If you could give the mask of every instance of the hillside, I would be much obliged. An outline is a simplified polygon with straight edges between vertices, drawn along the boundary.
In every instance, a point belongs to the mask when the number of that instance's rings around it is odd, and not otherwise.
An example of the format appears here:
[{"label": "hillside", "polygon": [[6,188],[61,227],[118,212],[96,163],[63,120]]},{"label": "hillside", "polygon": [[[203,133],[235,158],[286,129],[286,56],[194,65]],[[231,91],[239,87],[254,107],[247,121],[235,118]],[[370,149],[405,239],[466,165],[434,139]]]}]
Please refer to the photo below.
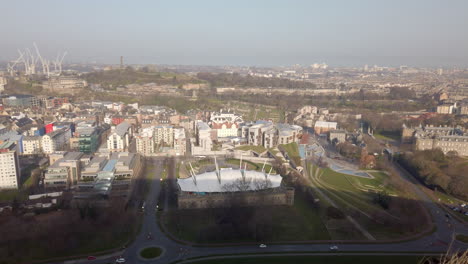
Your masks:
[{"label": "hillside", "polygon": [[155,83],[159,85],[171,85],[178,86],[190,83],[203,83],[204,81],[198,79],[184,74],[161,72],[153,72],[146,70],[135,70],[129,67],[122,70],[118,69],[114,70],[93,72],[85,74],[82,76],[88,83],[101,84],[102,87],[107,88],[115,88],[121,85]]}]

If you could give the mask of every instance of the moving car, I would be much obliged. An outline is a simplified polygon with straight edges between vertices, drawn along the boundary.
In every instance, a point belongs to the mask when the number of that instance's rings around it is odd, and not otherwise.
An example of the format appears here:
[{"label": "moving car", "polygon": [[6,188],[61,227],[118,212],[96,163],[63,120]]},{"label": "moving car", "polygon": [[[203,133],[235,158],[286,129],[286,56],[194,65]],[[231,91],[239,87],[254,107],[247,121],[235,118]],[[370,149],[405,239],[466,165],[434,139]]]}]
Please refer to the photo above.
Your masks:
[{"label": "moving car", "polygon": [[330,250],[333,251],[338,251],[338,246],[334,245],[332,245],[331,247],[330,245]]},{"label": "moving car", "polygon": [[125,259],[121,257],[117,259],[116,259],[115,263],[118,264],[122,264],[126,263]]},{"label": "moving car", "polygon": [[88,256],[87,259],[88,260],[96,260],[96,257],[92,256]]},{"label": "moving car", "polygon": [[261,248],[265,248],[268,247],[264,244],[260,244],[259,247]]}]

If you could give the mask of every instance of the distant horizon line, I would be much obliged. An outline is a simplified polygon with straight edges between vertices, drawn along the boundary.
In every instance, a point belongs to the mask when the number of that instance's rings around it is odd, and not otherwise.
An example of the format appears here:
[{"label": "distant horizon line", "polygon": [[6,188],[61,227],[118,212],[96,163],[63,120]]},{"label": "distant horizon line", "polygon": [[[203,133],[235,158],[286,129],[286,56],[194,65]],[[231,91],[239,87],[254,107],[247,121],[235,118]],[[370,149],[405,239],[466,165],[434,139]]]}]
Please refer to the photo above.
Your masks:
[{"label": "distant horizon line", "polygon": [[[384,68],[396,68],[405,67],[419,69],[468,69],[468,62],[465,64],[456,64],[458,63],[450,64],[431,65],[399,64],[378,64],[374,63],[354,64],[343,64],[335,63],[329,64],[326,62],[314,62],[309,64],[299,63],[285,65],[276,64],[278,65],[266,64],[265,65],[259,64],[256,65],[252,64],[213,64],[193,63],[189,64],[181,63],[126,63],[124,62],[123,66],[155,66],[200,67],[214,67],[219,68],[232,67],[255,68],[286,68],[299,67],[304,68],[311,67],[315,64],[325,64],[329,69],[350,68],[363,68],[367,66],[371,69],[375,67]],[[108,63],[110,62],[87,61],[72,61],[64,61],[62,65],[70,65],[77,64],[75,65],[100,66],[120,66],[120,62]],[[5,66],[11,61],[0,59],[0,66]]]}]

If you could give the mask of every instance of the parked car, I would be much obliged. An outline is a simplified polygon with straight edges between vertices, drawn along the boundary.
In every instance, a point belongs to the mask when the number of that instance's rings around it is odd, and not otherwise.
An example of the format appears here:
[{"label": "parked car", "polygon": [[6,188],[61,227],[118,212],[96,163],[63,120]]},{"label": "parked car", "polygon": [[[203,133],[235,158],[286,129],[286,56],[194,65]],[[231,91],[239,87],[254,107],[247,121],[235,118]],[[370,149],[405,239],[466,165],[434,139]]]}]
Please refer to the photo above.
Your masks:
[{"label": "parked car", "polygon": [[259,247],[262,248],[266,248],[268,246],[264,244],[260,244]]}]

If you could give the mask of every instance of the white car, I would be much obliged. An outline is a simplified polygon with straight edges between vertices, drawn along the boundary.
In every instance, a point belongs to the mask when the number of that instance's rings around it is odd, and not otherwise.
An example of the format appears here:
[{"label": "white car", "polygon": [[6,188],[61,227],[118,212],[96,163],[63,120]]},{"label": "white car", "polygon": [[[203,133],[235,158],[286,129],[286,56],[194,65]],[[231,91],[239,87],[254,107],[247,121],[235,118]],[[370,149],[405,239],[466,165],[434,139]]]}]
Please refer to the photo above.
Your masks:
[{"label": "white car", "polygon": [[125,259],[121,257],[121,258],[116,259],[115,263],[118,264],[122,264],[126,263]]},{"label": "white car", "polygon": [[268,246],[264,244],[260,244],[259,247],[262,248],[266,248]]},{"label": "white car", "polygon": [[333,251],[338,251],[338,246],[334,245],[332,246],[330,246],[330,250]]}]

